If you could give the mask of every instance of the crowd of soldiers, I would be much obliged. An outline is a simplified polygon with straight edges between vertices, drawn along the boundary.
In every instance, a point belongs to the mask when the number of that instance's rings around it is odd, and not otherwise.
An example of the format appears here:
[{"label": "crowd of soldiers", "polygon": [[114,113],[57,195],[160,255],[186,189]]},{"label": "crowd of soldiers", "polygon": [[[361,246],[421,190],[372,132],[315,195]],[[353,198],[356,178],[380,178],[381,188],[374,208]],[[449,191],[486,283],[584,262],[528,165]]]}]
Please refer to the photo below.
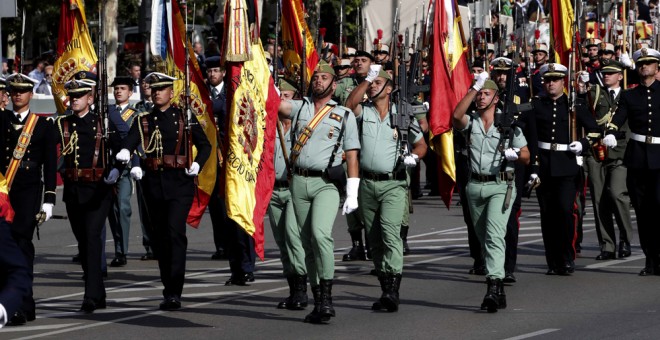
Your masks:
[{"label": "crowd of soldiers", "polygon": [[[491,313],[506,307],[504,284],[514,284],[521,198],[536,192],[541,212],[541,226],[549,275],[567,276],[574,272],[576,253],[580,252],[581,226],[585,208],[585,187],[589,186],[601,252],[595,260],[608,260],[630,256],[633,237],[630,206],[634,207],[646,264],[640,275],[660,275],[660,240],[652,221],[652,210],[660,208],[660,160],[655,154],[660,143],[658,68],[660,53],[642,42],[630,51],[592,37],[580,46],[582,71],[552,61],[550,42],[538,40],[526,50],[499,56],[489,43],[472,55],[473,84],[453,112],[457,186],[468,232],[471,257],[475,260],[468,273],[486,276],[487,290],[481,308]],[[181,309],[187,251],[186,220],[196,189],[194,180],[207,161],[213,148],[193,114],[189,121],[182,109],[172,104],[174,77],[154,71],[141,79],[139,65],[134,65],[127,76],[117,76],[111,85],[116,103],[107,107],[107,124],[99,113],[96,74],[82,71],[65,84],[70,109],[55,119],[30,112],[30,99],[39,80],[17,72],[0,80],[0,96],[8,93],[13,112],[0,111],[1,168],[8,182],[10,202],[15,212],[11,225],[3,224],[0,230],[10,232],[26,268],[23,299],[1,302],[0,316],[13,325],[20,325],[37,318],[32,289],[35,253],[33,238],[37,226],[53,217],[58,172],[63,180],[63,200],[78,247],[85,285],[81,312],[90,313],[106,307],[104,240],[107,217],[115,243],[115,256],[109,265],[119,267],[127,265],[132,190],[136,187],[146,260],[157,260],[164,289],[160,310]],[[342,261],[371,260],[382,291],[371,309],[397,312],[404,258],[410,251],[407,238],[412,200],[419,197],[419,162],[434,153],[427,152],[429,112],[399,112],[394,97],[399,89],[400,65],[420,70],[407,75],[417,84],[429,84],[430,61],[421,48],[411,53],[376,40],[370,50],[347,47],[341,52],[326,42],[307,88],[299,79],[286,77],[277,44],[266,43],[266,57],[277,80],[281,98],[275,156],[276,177],[268,214],[290,293],[276,307],[300,311],[308,307],[308,281],[315,305],[304,322],[325,323],[335,316],[332,295],[335,262],[333,232],[337,207],[345,215],[353,245]],[[254,240],[235,222],[227,218],[223,194],[214,189],[209,205],[216,249],[212,259],[229,259],[231,276],[225,284],[243,286],[254,280]],[[204,55],[195,45],[195,51],[204,68],[219,140],[225,136],[226,98],[225,71],[218,55]],[[418,107],[424,107],[432,92],[427,89],[416,95]],[[140,92],[140,103],[128,103],[134,92]],[[414,116],[408,125],[398,124],[405,115]],[[419,53],[418,65],[410,65],[414,53]],[[190,147],[198,149],[194,159]]]}]

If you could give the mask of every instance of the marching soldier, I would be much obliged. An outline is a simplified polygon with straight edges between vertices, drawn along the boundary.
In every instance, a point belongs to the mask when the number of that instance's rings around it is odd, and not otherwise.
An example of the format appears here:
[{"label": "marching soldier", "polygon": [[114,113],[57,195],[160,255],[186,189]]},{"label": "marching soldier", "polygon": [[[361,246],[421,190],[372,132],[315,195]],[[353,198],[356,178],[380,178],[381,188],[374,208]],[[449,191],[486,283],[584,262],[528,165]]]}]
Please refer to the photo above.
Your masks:
[{"label": "marching soldier", "polygon": [[84,272],[85,290],[81,311],[90,313],[106,307],[106,297],[101,267],[103,250],[102,235],[105,220],[110,210],[112,202],[111,193],[111,185],[117,181],[120,172],[116,169],[107,169],[109,159],[105,159],[107,144],[102,134],[104,130],[102,119],[92,112],[90,108],[93,101],[92,88],[96,83],[89,79],[75,79],[67,82],[65,88],[70,99],[72,114],[58,118],[57,125],[63,159],[63,179],[64,183],[63,198],[72,229],[78,243],[80,261]]},{"label": "marching soldier", "polygon": [[[487,79],[489,75],[485,72],[478,75],[473,86],[458,104],[453,114],[453,126],[461,132],[469,142],[470,178],[466,190],[471,217],[483,250],[487,272],[487,291],[480,308],[492,312],[506,308],[506,297],[503,289],[506,227],[511,211],[511,203],[517,194],[513,184],[515,175],[512,162],[516,161],[525,164],[529,163],[529,152],[525,138],[519,128],[514,126],[508,131],[496,125],[495,115],[499,99],[497,83]],[[466,114],[470,104],[476,100],[477,113]]]},{"label": "marching soldier", "polygon": [[44,221],[37,221],[37,214],[41,209],[45,214],[45,220],[50,219],[56,198],[55,188],[56,184],[57,158],[56,144],[57,144],[56,132],[52,119],[38,116],[30,111],[30,105],[36,80],[20,74],[12,74],[7,79],[13,112],[5,111],[0,113],[0,130],[3,134],[3,143],[2,172],[5,176],[8,184],[10,202],[15,212],[11,229],[12,235],[27,262],[30,281],[28,294],[23,301],[21,309],[10,316],[10,325],[20,325],[35,320],[35,303],[32,290],[35,252],[33,237],[37,224]]},{"label": "marching soldier", "polygon": [[[397,113],[391,111],[390,95],[393,89],[393,81],[389,74],[378,65],[372,67],[364,82],[359,85],[348,98],[347,105],[353,110],[361,127],[360,139],[362,144],[360,155],[360,164],[362,183],[360,187],[360,204],[371,248],[371,252],[381,286],[382,294],[379,300],[373,304],[372,309],[377,310],[384,309],[390,312],[397,312],[399,304],[399,290],[402,277],[403,263],[403,244],[400,230],[405,212],[408,208],[406,167],[416,167],[420,158],[425,156],[427,147],[417,121],[413,120],[413,125],[410,129],[413,148],[409,154],[401,154],[404,147],[407,151],[407,145],[402,145],[399,127],[393,125]],[[362,98],[366,93],[371,101],[362,103]]]},{"label": "marching soldier", "polygon": [[[568,275],[574,272],[575,244],[576,227],[573,212],[573,206],[578,189],[576,180],[580,168],[575,157],[591,146],[586,137],[572,142],[569,128],[570,110],[568,98],[564,93],[564,79],[568,71],[566,67],[560,64],[551,63],[541,67],[540,74],[543,78],[544,95],[533,98],[534,113],[528,121],[529,129],[538,136],[538,156],[540,185],[537,191],[541,214],[541,225],[548,268],[547,275]],[[576,103],[577,121],[588,133],[589,139],[599,135],[596,123],[583,104]]]},{"label": "marching soldier", "polygon": [[655,79],[660,61],[660,52],[650,48],[643,48],[634,52],[633,57],[640,80],[639,86],[623,92],[620,97],[616,111],[608,128],[608,133],[603,140],[604,144],[611,148],[616,147],[625,137],[623,130],[624,124],[628,122],[630,139],[627,143],[623,163],[627,168],[627,186],[631,201],[636,214],[641,247],[646,257],[646,263],[639,275],[643,276],[652,275],[660,275],[660,232],[657,226],[657,213],[660,209],[660,141],[660,120],[657,116],[660,103],[660,82]]},{"label": "marching soldier", "polygon": [[[163,295],[164,299],[158,307],[162,310],[175,310],[181,307],[180,300],[184,282],[187,244],[186,231],[186,219],[191,206],[196,188],[194,180],[210,155],[211,146],[196,118],[193,114],[189,123],[190,134],[185,132],[187,116],[178,108],[171,105],[171,101],[174,95],[173,84],[175,78],[154,71],[144,79],[150,83],[154,107],[149,114],[141,116],[132,126],[127,136],[122,143],[122,149],[116,156],[117,160],[124,163],[129,161],[132,153],[141,144],[146,155],[143,161],[145,173],[142,183],[148,212],[151,220],[154,252],[159,262],[161,280],[164,286]],[[189,143],[193,143],[198,151],[193,161],[189,163]]]},{"label": "marching soldier", "polygon": [[[584,154],[584,163],[588,175],[590,188],[598,230],[597,234],[601,251],[595,260],[607,260],[616,258],[617,243],[613,220],[613,215],[619,228],[620,240],[618,247],[618,256],[622,258],[631,255],[630,242],[632,238],[632,225],[630,213],[630,198],[625,183],[627,172],[626,168],[623,164],[623,157],[627,142],[625,136],[628,126],[627,121],[620,129],[623,133],[624,138],[617,140],[617,146],[609,151],[589,149]],[[623,79],[624,64],[613,60],[603,59],[601,70],[604,86],[592,85],[587,95],[588,103],[600,129],[604,132],[608,123],[612,118],[622,91],[620,84]]]},{"label": "marching soldier", "polygon": [[[305,322],[324,322],[335,316],[331,293],[334,273],[334,244],[331,234],[340,197],[339,190],[346,190],[346,199],[342,210],[345,215],[358,209],[359,168],[357,155],[360,148],[356,121],[354,115],[346,108],[339,105],[330,98],[336,88],[335,73],[331,66],[324,62],[319,62],[311,81],[313,97],[297,101],[283,101],[280,106],[280,115],[292,119],[294,145],[291,152],[291,162],[293,169],[293,177],[291,185],[292,198],[305,252],[305,260],[315,302],[314,310],[305,318]],[[341,164],[343,152],[346,156],[348,180]]]},{"label": "marching soldier", "polygon": [[537,43],[531,51],[535,68],[530,77],[531,87],[535,96],[541,96],[545,90],[543,84],[543,80],[541,75],[540,70],[543,66],[547,64],[549,51],[548,46],[544,43]]},{"label": "marching soldier", "polygon": [[350,75],[351,63],[349,59],[344,58],[340,61],[339,65],[334,66],[334,69],[337,75],[337,88],[335,91],[334,96],[340,104],[345,105],[346,100],[355,87],[355,79]]},{"label": "marching soldier", "polygon": [[[281,309],[300,310],[306,308],[308,303],[307,288],[307,272],[305,266],[305,254],[301,240],[290,191],[289,172],[287,158],[290,154],[291,140],[291,119],[281,119],[279,123],[284,136],[278,132],[275,143],[275,181],[273,193],[268,208],[269,218],[274,238],[279,249],[284,273],[289,286],[289,296],[279,303],[277,307]],[[283,79],[280,82],[281,100],[300,100],[297,89],[289,80]]]}]

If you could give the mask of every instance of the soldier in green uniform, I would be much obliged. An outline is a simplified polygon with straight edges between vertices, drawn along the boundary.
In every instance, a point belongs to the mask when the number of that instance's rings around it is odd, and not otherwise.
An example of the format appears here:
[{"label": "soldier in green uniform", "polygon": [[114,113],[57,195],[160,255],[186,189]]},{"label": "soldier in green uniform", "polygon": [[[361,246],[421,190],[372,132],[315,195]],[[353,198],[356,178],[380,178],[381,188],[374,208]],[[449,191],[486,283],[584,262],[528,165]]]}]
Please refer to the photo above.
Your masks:
[{"label": "soldier in green uniform", "polygon": [[[594,150],[587,150],[584,154],[584,164],[588,175],[597,228],[598,241],[601,247],[601,252],[595,260],[607,260],[616,258],[616,234],[612,217],[613,215],[619,228],[619,238],[618,253],[619,257],[627,257],[631,255],[630,242],[633,236],[630,209],[630,199],[626,185],[627,170],[623,162],[623,158],[627,143],[623,133],[616,146],[600,159],[598,154],[594,154]],[[622,90],[620,84],[623,78],[624,65],[616,60],[603,59],[601,71],[605,87],[593,83],[587,94],[590,108],[600,128],[604,132],[616,109]],[[627,121],[620,129],[620,131],[628,131]]]},{"label": "soldier in green uniform", "polygon": [[[328,321],[335,313],[332,303],[331,293],[334,273],[334,242],[332,236],[332,230],[340,197],[339,190],[346,189],[346,198],[343,208],[344,215],[353,212],[358,208],[359,169],[358,160],[358,151],[360,147],[356,120],[352,112],[331,99],[336,87],[336,76],[331,66],[321,60],[317,66],[310,83],[312,90],[312,97],[296,101],[283,101],[280,105],[280,117],[292,119],[292,139],[291,161],[293,172],[291,187],[291,195],[305,253],[305,261],[315,302],[314,310],[304,318],[306,322],[318,323]],[[346,159],[348,176],[347,180],[341,163],[344,152]]]},{"label": "soldier in green uniform", "polygon": [[[381,286],[382,294],[379,300],[373,304],[372,309],[376,310],[385,309],[390,312],[398,311],[399,301],[399,288],[402,277],[403,261],[403,244],[400,234],[404,214],[408,209],[406,167],[416,167],[418,160],[425,155],[427,147],[418,124],[413,120],[410,139],[413,145],[412,152],[408,152],[408,146],[402,144],[400,127],[395,126],[396,113],[391,110],[390,95],[393,89],[393,82],[389,74],[378,65],[374,65],[364,81],[356,88],[348,99],[347,105],[356,114],[361,133],[360,138],[361,143],[360,164],[362,183],[360,187],[360,209],[363,215],[374,263]],[[371,101],[362,102],[362,97],[367,93]]]},{"label": "soldier in green uniform", "polygon": [[[458,104],[453,114],[453,126],[465,136],[469,148],[468,152],[470,173],[466,191],[469,208],[477,236],[483,249],[487,272],[487,290],[481,308],[493,312],[506,307],[506,300],[503,287],[505,252],[505,236],[512,203],[516,196],[513,161],[528,164],[530,155],[520,127],[512,126],[508,132],[494,117],[499,99],[497,83],[487,79],[488,74],[484,72],[475,76],[475,84]],[[476,98],[477,113],[466,114],[467,110]]]},{"label": "soldier in green uniform", "polygon": [[337,75],[337,87],[334,93],[334,97],[341,105],[345,105],[346,100],[350,94],[354,89],[358,85],[355,79],[350,75],[351,63],[349,59],[345,58],[340,61],[339,65],[334,66],[334,69]]},{"label": "soldier in green uniform", "polygon": [[[290,153],[291,141],[290,135],[291,119],[281,119],[279,125],[278,130],[284,134],[283,142],[278,131],[275,146],[275,157],[274,161],[276,176],[273,193],[270,202],[268,212],[273,235],[280,252],[280,256],[283,267],[283,271],[289,285],[289,296],[279,303],[277,307],[281,309],[300,310],[305,308],[308,304],[307,289],[307,272],[305,266],[305,255],[291,197],[287,157]],[[282,79],[280,83],[281,100],[299,99],[297,88],[288,80]]]}]

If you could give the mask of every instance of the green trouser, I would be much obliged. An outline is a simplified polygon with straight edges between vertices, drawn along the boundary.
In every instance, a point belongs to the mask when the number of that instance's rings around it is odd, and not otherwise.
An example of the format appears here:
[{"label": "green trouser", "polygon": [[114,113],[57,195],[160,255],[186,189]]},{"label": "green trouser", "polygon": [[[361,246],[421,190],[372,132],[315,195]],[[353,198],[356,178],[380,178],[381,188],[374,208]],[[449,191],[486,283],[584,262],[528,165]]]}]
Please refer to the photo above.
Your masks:
[{"label": "green trouser", "polygon": [[511,207],[516,196],[515,184],[513,185],[512,192],[508,208],[503,212],[502,210],[507,190],[507,186],[506,182],[481,182],[469,181],[466,187],[466,192],[470,214],[474,223],[475,232],[481,244],[483,251],[488,273],[486,278],[497,279],[504,279],[505,247],[506,249],[505,239],[507,224],[511,211]]},{"label": "green trouser", "polygon": [[404,212],[408,207],[406,200],[406,185],[405,181],[392,180],[382,181],[363,180],[360,185],[359,197],[359,205],[363,214],[373,260],[376,270],[381,273],[390,274],[402,274],[403,262],[403,246],[400,234],[400,229]]},{"label": "green trouser", "polygon": [[616,221],[620,231],[620,240],[630,242],[633,236],[631,219],[630,214],[630,200],[626,183],[627,169],[623,164],[623,160],[606,160],[602,162],[598,162],[591,156],[586,156],[585,160],[593,204],[597,227],[597,234],[602,251],[612,252],[616,252],[616,237],[612,215],[616,218]]},{"label": "green trouser", "polygon": [[270,201],[268,210],[271,227],[275,241],[280,251],[280,256],[282,263],[284,276],[287,277],[298,275],[306,275],[305,260],[305,255],[300,236],[300,230],[297,223],[290,192],[288,188],[275,188]]},{"label": "green trouser", "polygon": [[334,275],[334,242],[332,236],[332,231],[339,204],[339,193],[334,184],[320,177],[305,177],[294,174],[291,189],[292,199],[302,242],[305,253],[305,261],[311,286],[319,286],[319,280],[332,280]]},{"label": "green trouser", "polygon": [[401,225],[404,226],[410,226],[410,209],[412,205],[412,201],[410,198],[411,191],[410,190],[411,175],[414,168],[406,168],[406,173],[407,177],[406,182],[406,196],[405,198],[406,202],[406,206],[404,210],[403,219]]}]

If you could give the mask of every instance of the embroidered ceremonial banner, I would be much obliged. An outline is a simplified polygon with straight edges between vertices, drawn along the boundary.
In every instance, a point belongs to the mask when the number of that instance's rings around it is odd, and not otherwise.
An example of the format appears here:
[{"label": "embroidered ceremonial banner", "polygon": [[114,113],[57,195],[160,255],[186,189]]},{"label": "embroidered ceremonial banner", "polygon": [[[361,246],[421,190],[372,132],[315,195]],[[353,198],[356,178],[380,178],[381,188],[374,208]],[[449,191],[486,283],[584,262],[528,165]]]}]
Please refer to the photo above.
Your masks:
[{"label": "embroidered ceremonial banner", "polygon": [[302,32],[305,31],[306,75],[305,83],[308,84],[319,60],[315,45],[310,31],[305,20],[306,14],[301,0],[282,0],[282,39],[281,43],[283,55],[283,63],[286,70],[286,77],[289,79],[295,79],[300,83],[300,68],[302,63],[303,43]]},{"label": "embroidered ceremonial banner", "polygon": [[[224,56],[227,70],[227,79],[231,79],[227,89],[227,131],[223,145],[227,147],[223,169],[223,186],[228,216],[254,238],[256,254],[263,260],[264,254],[264,218],[272,193],[275,178],[274,163],[274,146],[278,111],[280,102],[272,79],[261,43],[257,38],[250,48],[252,59],[244,62],[228,62],[233,58],[230,54]],[[226,3],[225,14],[232,12],[237,15],[233,19],[239,27],[248,27],[240,22],[248,22],[246,0],[233,0]],[[252,40],[248,37],[249,32],[236,32],[243,39]],[[238,12],[234,6],[240,6]],[[225,18],[226,26],[229,21]]]},{"label": "embroidered ceremonial banner", "polygon": [[68,106],[68,102],[64,88],[64,84],[72,78],[74,74],[80,71],[87,71],[96,72],[96,68],[97,56],[93,45],[91,41],[86,20],[83,0],[61,0],[61,11],[57,45],[57,59],[54,64],[52,83],[52,92],[58,114],[62,114]]}]

